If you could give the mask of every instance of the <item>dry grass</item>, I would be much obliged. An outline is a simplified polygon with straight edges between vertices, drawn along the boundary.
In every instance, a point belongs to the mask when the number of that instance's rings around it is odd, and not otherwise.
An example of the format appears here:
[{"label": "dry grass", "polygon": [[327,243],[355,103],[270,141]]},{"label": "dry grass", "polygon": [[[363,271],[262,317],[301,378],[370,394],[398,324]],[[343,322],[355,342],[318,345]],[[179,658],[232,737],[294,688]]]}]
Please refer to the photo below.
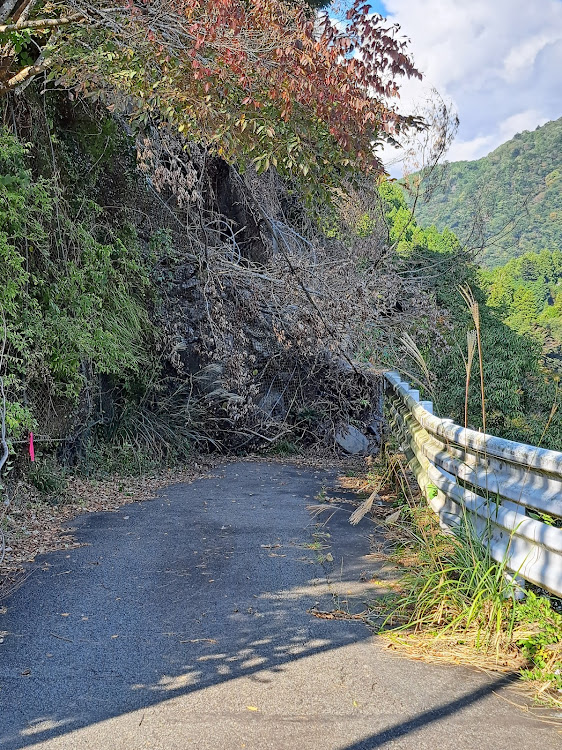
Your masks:
[{"label": "dry grass", "polygon": [[430,663],[459,664],[470,666],[489,671],[496,671],[509,673],[518,671],[526,665],[526,661],[518,649],[502,650],[489,652],[478,649],[478,642],[480,634],[476,627],[463,632],[462,638],[455,634],[440,633],[439,631],[415,631],[395,632],[391,630],[383,632],[383,637],[388,640],[388,648],[413,659]]},{"label": "dry grass", "polygon": [[[562,705],[562,620],[545,597],[528,590],[526,600],[518,601],[513,595],[513,584],[505,575],[505,565],[495,562],[467,524],[454,534],[443,534],[436,516],[426,502],[406,468],[395,463],[393,468],[395,484],[394,506],[402,500],[402,520],[388,525],[385,532],[386,542],[378,554],[401,567],[403,574],[393,593],[383,598],[375,614],[386,620],[380,634],[387,642],[387,647],[398,655],[432,663],[462,664],[487,671],[518,674],[523,679],[518,683],[522,695],[540,705],[558,708]],[[375,490],[388,475],[382,467],[379,476],[371,474],[367,484],[357,483],[363,492]]]}]

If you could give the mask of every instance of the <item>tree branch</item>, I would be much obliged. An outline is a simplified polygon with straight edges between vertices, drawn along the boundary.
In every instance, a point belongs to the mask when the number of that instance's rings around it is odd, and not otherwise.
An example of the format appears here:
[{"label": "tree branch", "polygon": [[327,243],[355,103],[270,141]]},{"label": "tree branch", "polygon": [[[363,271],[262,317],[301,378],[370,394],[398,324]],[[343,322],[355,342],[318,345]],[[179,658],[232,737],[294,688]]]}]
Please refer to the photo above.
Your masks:
[{"label": "tree branch", "polygon": [[15,31],[26,29],[46,29],[70,24],[85,19],[85,16],[81,13],[75,13],[69,16],[51,19],[39,19],[19,21],[15,23],[0,25],[0,33]]},{"label": "tree branch", "polygon": [[47,58],[40,63],[32,65],[22,69],[14,76],[8,80],[0,90],[0,94],[3,94],[13,89],[31,77],[43,72],[50,67],[53,58]]}]

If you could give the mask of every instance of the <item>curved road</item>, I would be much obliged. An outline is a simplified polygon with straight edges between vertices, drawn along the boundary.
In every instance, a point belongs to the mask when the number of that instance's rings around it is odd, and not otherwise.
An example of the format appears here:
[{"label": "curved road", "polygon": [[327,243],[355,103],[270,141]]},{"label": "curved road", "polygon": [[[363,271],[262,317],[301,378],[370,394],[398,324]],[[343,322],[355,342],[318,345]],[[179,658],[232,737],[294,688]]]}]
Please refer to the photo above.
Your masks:
[{"label": "curved road", "polygon": [[351,528],[343,511],[335,514],[320,536],[305,508],[323,486],[334,481],[334,474],[272,463],[233,463],[192,484],[172,486],[153,501],[126,506],[120,512],[85,515],[75,521],[76,535],[86,546],[42,557],[40,567],[7,602],[0,628],[8,632],[0,646],[0,750],[35,747],[44,750],[184,750],[191,747],[200,750],[369,750],[380,747],[419,750],[515,750],[562,747],[561,735],[554,728],[530,718],[496,695],[504,689],[506,678],[485,676],[459,667],[433,666],[392,656],[361,621],[318,619],[306,610],[362,607],[362,577],[386,575],[368,558],[370,523]]}]

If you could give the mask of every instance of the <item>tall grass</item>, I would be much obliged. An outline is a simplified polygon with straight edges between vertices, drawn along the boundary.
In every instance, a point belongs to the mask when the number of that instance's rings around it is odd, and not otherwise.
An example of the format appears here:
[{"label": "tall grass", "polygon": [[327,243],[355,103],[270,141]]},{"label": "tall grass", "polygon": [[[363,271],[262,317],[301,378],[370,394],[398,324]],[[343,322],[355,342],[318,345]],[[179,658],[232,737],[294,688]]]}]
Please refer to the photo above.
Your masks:
[{"label": "tall grass", "polygon": [[486,545],[479,540],[467,516],[463,517],[458,527],[446,534],[442,531],[432,510],[424,505],[410,506],[410,520],[403,528],[405,546],[397,561],[407,563],[402,580],[402,593],[384,623],[396,632],[417,633],[419,645],[423,640],[428,650],[470,645],[487,656],[504,654],[506,644],[510,643],[513,632],[513,598],[516,585],[506,574],[506,565],[493,560]]},{"label": "tall grass", "polygon": [[464,424],[465,430],[468,426],[468,409],[469,391],[472,367],[477,343],[477,335],[475,330],[471,330],[467,332],[467,357],[465,361],[466,376],[465,385],[464,419]]},{"label": "tall grass", "polygon": [[519,589],[516,579],[508,573],[506,561],[493,561],[484,539],[480,539],[468,515],[464,515],[457,527],[445,533],[441,528],[436,515],[422,496],[415,496],[410,488],[404,492],[404,471],[399,485],[407,499],[402,524],[391,533],[395,543],[394,559],[403,569],[399,592],[388,602],[382,633],[397,648],[424,660],[466,663],[488,669],[519,672],[536,698],[550,705],[562,705],[562,615],[556,612],[550,598],[528,589],[524,601],[518,598]]},{"label": "tall grass", "polygon": [[[482,430],[486,434],[486,406],[485,401],[484,378],[483,357],[479,306],[470,287],[467,285],[459,287],[459,291],[472,317],[474,323],[479,363],[480,384],[482,415]],[[467,417],[468,386],[467,384],[465,408],[465,422]],[[469,385],[470,377],[470,369],[467,368],[467,380]],[[469,348],[471,343],[469,339]]]}]

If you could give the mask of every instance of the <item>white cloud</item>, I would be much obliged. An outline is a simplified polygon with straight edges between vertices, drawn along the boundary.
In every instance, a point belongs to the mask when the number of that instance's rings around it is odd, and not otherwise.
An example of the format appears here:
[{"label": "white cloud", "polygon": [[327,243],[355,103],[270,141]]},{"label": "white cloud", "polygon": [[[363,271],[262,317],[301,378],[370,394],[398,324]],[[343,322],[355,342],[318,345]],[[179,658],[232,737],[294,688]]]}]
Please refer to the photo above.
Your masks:
[{"label": "white cloud", "polygon": [[513,47],[504,59],[503,74],[507,82],[514,82],[530,68],[533,66],[539,52],[548,44],[558,41],[560,32],[555,30],[548,30],[540,33],[525,40]]},{"label": "white cloud", "polygon": [[449,150],[446,158],[450,161],[469,161],[479,158],[483,153],[487,153],[495,148],[501,141],[497,144],[493,136],[479,136],[469,140],[464,141],[456,139]]},{"label": "white cloud", "polygon": [[499,134],[502,142],[511,139],[517,133],[527,130],[532,130],[541,125],[545,124],[549,120],[536,109],[529,109],[511,116],[499,124]]},{"label": "white cloud", "polygon": [[485,136],[478,136],[470,140],[464,140],[456,139],[446,156],[449,161],[457,161],[477,159],[495,149],[503,143],[512,138],[516,134],[526,130],[533,130],[537,127],[546,123],[549,118],[543,115],[537,109],[528,109],[510,116],[497,124],[493,134]]},{"label": "white cloud", "polygon": [[403,87],[400,109],[409,110],[434,87],[446,98],[451,100],[459,113],[461,124],[457,138],[448,156],[451,160],[479,158],[522,130],[534,128],[562,114],[562,0],[415,0],[384,0],[388,17],[400,23],[403,33],[412,39],[410,47],[416,63],[425,76],[424,83],[409,81]]}]

